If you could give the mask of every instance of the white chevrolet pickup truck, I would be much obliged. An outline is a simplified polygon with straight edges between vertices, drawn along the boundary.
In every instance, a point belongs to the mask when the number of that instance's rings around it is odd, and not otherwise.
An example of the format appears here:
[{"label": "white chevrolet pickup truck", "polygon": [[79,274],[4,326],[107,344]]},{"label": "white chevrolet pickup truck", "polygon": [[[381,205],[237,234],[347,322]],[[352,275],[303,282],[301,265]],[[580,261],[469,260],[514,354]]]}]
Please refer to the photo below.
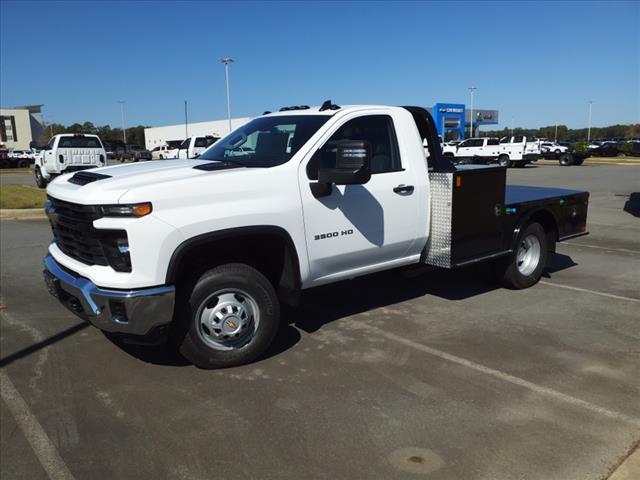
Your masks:
[{"label": "white chevrolet pickup truck", "polygon": [[443,156],[448,157],[455,163],[486,164],[496,162],[502,151],[499,139],[486,137],[487,138],[470,138],[454,145],[444,145],[442,148]]},{"label": "white chevrolet pickup truck", "polygon": [[45,260],[44,279],[49,290],[62,304],[100,329],[143,342],[173,341],[188,360],[205,369],[249,363],[265,352],[279,329],[281,303],[297,304],[301,290],[388,269],[418,265],[450,269],[484,261],[492,263],[503,284],[514,289],[529,287],[539,280],[549,253],[558,241],[586,234],[588,192],[506,185],[504,167],[467,165],[456,167],[442,156],[432,116],[420,107],[355,106],[340,107],[327,101],[320,108],[287,109],[258,117],[217,142],[197,159],[110,166],[58,177],[49,185],[46,209],[54,235]]}]

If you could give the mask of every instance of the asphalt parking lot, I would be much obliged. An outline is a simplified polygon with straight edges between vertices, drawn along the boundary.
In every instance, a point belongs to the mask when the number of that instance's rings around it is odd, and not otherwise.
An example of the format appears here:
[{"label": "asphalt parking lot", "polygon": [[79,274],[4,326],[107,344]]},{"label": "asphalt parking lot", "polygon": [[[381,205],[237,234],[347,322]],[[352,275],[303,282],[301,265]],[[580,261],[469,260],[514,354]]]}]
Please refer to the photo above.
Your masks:
[{"label": "asphalt parking lot", "polygon": [[640,167],[587,165],[571,168],[549,165],[509,170],[509,182],[590,190],[589,236],[558,245],[558,254],[542,282],[529,290],[509,291],[490,285],[485,267],[453,272],[434,272],[409,278],[391,272],[308,291],[303,308],[291,314],[275,345],[263,360],[248,366],[218,371],[202,371],[157,348],[119,346],[66,311],[47,293],[41,278],[41,262],[51,235],[45,221],[5,221],[1,222],[1,379],[0,468],[1,478],[158,478],[207,479],[211,478],[476,479],[578,480],[606,478],[640,440],[640,219],[628,198],[640,190]]}]

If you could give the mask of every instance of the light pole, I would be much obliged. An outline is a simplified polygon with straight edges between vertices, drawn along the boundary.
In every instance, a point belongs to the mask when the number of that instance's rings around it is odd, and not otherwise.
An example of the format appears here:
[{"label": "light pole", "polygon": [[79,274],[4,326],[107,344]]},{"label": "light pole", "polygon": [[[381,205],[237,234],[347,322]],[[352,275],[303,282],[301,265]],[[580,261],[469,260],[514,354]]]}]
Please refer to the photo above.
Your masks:
[{"label": "light pole", "polygon": [[188,131],[188,125],[187,106],[187,100],[185,100],[184,103],[184,107],[185,125],[185,138],[189,138]]},{"label": "light pole", "polygon": [[474,93],[477,88],[472,86],[467,89],[470,91],[471,97],[471,105],[470,126],[470,137],[473,137],[473,130],[474,110]]},{"label": "light pole", "polygon": [[120,104],[121,116],[121,120],[123,136],[123,141],[126,146],[126,142],[127,144],[126,137],[125,121],[124,116],[124,103],[127,103],[123,100],[118,100],[120,101],[116,102]]},{"label": "light pole", "polygon": [[46,118],[44,127],[45,127],[46,130],[46,126],[47,120],[49,124],[50,136],[51,137],[53,137],[53,124],[52,120],[54,117],[55,116],[48,115],[44,118]]},{"label": "light pole", "polygon": [[511,121],[511,134],[512,138],[514,134],[514,127],[515,121],[515,117],[512,116]]},{"label": "light pole", "polygon": [[556,122],[555,129],[554,143],[557,143],[557,136],[558,126]]},{"label": "light pole", "polygon": [[588,126],[588,135],[587,142],[590,143],[590,137],[592,118],[592,107],[593,101],[591,100],[589,100],[589,107]]},{"label": "light pole", "polygon": [[234,62],[234,59],[230,57],[224,57],[220,59],[220,63],[224,64],[225,70],[226,89],[227,99],[227,109],[229,128],[229,132],[232,132],[231,119],[230,95],[229,79],[229,75],[228,70],[229,64]]}]

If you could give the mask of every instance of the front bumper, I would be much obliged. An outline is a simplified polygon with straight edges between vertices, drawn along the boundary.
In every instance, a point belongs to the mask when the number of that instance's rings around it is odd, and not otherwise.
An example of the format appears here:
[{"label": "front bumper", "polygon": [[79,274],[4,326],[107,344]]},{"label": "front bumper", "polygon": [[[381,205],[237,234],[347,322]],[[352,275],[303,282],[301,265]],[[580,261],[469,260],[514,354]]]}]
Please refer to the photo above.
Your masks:
[{"label": "front bumper", "polygon": [[170,323],[173,317],[175,298],[175,289],[173,285],[131,290],[111,290],[98,287],[89,280],[80,276],[58,264],[50,254],[44,258],[44,278],[49,292],[71,311],[103,331],[141,336],[147,335],[161,327]]}]

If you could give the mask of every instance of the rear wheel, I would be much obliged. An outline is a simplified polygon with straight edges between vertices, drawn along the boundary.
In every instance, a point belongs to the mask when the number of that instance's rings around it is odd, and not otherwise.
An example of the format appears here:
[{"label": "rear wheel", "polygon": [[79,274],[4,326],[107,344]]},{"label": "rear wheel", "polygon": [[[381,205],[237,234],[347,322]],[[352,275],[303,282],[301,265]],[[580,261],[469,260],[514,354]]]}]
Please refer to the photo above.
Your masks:
[{"label": "rear wheel", "polygon": [[43,176],[39,167],[37,166],[36,165],[34,172],[35,178],[35,182],[38,188],[46,188],[47,184],[46,180]]},{"label": "rear wheel", "polygon": [[547,237],[544,228],[538,223],[530,223],[521,230],[518,236],[513,253],[508,257],[495,263],[494,266],[498,278],[505,287],[513,289],[522,289],[527,288],[535,284],[539,281],[547,261],[548,253]]},{"label": "rear wheel", "polygon": [[264,275],[252,267],[242,264],[227,264],[216,267],[200,277],[191,291],[188,298],[184,298],[178,306],[179,323],[182,337],[180,341],[179,350],[183,356],[197,366],[204,369],[229,367],[250,363],[266,351],[275,336],[279,326],[280,316],[279,302],[274,288]]},{"label": "rear wheel", "polygon": [[572,155],[567,153],[560,155],[559,162],[561,166],[570,166],[574,164],[574,160]]},{"label": "rear wheel", "polygon": [[498,157],[498,161],[499,165],[504,167],[509,168],[512,164],[510,160],[508,155],[501,155]]},{"label": "rear wheel", "polygon": [[20,168],[28,168],[30,165],[30,161],[25,159],[22,159],[17,162],[17,167]]}]

